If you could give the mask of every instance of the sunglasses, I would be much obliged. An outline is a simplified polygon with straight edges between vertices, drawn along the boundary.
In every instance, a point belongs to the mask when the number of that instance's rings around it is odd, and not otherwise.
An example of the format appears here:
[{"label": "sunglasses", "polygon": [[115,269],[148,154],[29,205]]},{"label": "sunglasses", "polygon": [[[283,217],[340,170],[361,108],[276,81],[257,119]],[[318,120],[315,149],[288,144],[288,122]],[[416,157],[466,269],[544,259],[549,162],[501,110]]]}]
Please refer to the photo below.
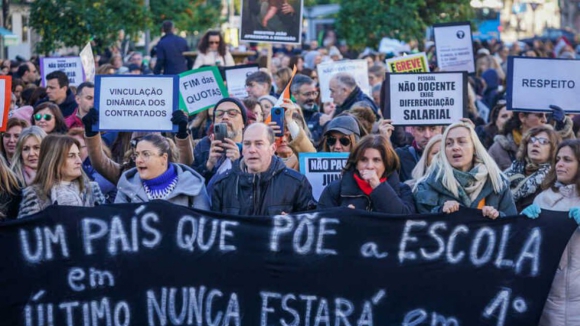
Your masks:
[{"label": "sunglasses", "polygon": [[44,119],[45,121],[49,121],[52,120],[53,116],[50,114],[36,114],[33,116],[35,121],[41,121],[39,120]]},{"label": "sunglasses", "polygon": [[332,137],[328,137],[326,140],[327,145],[331,147],[331,146],[335,146],[335,145],[337,141],[338,140],[342,146],[348,146],[352,143],[351,142],[350,138],[344,137],[338,138]]}]

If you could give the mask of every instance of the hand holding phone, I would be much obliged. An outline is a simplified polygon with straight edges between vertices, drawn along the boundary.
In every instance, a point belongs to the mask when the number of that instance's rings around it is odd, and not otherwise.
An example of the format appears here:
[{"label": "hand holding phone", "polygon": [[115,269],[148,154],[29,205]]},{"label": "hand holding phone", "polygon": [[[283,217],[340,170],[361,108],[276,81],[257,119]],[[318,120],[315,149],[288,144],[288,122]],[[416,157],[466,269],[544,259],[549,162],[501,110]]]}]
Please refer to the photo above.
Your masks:
[{"label": "hand holding phone", "polygon": [[285,113],[284,108],[280,107],[273,107],[271,111],[271,121],[277,124],[280,128],[279,132],[275,133],[276,138],[277,137],[282,137],[284,134],[284,129]]},{"label": "hand holding phone", "polygon": [[218,123],[214,124],[214,140],[218,140],[223,142],[227,137],[227,124],[225,123]]}]

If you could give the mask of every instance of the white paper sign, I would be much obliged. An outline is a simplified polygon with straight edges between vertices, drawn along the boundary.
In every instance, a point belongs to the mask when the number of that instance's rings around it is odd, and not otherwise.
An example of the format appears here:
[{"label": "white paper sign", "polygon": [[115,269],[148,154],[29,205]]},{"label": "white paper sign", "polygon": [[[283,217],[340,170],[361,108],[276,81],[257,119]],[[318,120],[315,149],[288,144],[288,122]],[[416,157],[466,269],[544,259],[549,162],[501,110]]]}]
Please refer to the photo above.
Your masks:
[{"label": "white paper sign", "polygon": [[214,67],[206,67],[180,74],[179,84],[180,98],[180,109],[185,110],[190,115],[212,107],[214,105],[225,96],[229,96],[223,84],[218,68]]},{"label": "white paper sign", "polygon": [[441,125],[450,124],[465,116],[467,94],[466,90],[467,74],[459,73],[436,73],[414,74],[405,73],[401,74],[387,74],[387,81],[390,96],[389,105],[385,118],[393,119],[393,125]]},{"label": "white paper sign", "polygon": [[471,32],[471,27],[469,23],[461,23],[459,24],[450,24],[434,25],[433,27],[437,58],[437,64],[441,71],[466,71],[469,73],[475,73],[474,57]]},{"label": "white paper sign", "polygon": [[256,66],[245,66],[239,67],[225,68],[225,76],[227,87],[228,92],[231,97],[242,98],[248,97],[248,94],[246,90],[246,78],[253,73],[258,71],[260,67]]},{"label": "white paper sign", "polygon": [[95,105],[99,113],[99,130],[132,131],[171,131],[175,128],[171,122],[172,112],[178,108],[177,97],[178,75],[157,76],[113,75],[100,75],[96,77],[95,90]]},{"label": "white paper sign", "polygon": [[46,76],[54,71],[63,71],[68,77],[70,86],[77,86],[84,82],[84,72],[82,63],[80,57],[63,57],[61,58],[52,57],[48,58],[40,58],[40,65],[42,80],[42,85],[46,87]]},{"label": "white paper sign", "polygon": [[89,41],[87,44],[79,54],[81,59],[82,64],[85,75],[85,80],[87,81],[94,82],[95,70],[96,70],[95,65],[94,57],[92,49],[91,44]]},{"label": "white paper sign", "polygon": [[299,153],[300,167],[300,172],[306,176],[311,185],[314,199],[318,201],[324,188],[333,181],[341,178],[341,172],[346,164],[349,153],[322,153]]},{"label": "white paper sign", "polygon": [[329,83],[332,76],[337,73],[342,72],[350,73],[355,79],[357,84],[366,95],[371,96],[370,87],[368,80],[368,65],[366,60],[344,60],[346,61],[328,62],[317,65],[317,70],[319,78],[321,97],[322,102],[331,102],[333,101],[330,95]]},{"label": "white paper sign", "polygon": [[580,112],[580,60],[574,60],[517,57],[508,57],[507,97],[507,109],[512,110],[535,111],[549,111],[549,105],[557,105],[567,112]]}]

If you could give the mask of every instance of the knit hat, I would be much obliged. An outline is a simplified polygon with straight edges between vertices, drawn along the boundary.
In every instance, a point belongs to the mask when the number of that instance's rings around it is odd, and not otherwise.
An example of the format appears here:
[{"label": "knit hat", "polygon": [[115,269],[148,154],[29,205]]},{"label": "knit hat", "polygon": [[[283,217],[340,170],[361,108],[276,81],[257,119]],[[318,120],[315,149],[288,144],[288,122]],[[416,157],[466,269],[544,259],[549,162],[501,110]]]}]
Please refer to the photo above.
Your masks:
[{"label": "knit hat", "polygon": [[[218,101],[214,107],[214,112],[221,103],[227,102],[231,102],[235,104],[239,108],[241,112],[244,125],[247,125],[247,111],[244,105],[239,99],[231,97],[225,97]],[[215,123],[215,113],[214,113],[212,121]]]},{"label": "knit hat", "polygon": [[12,113],[11,117],[13,117],[26,121],[30,124],[32,114],[33,112],[33,107],[31,106],[24,106],[19,108],[12,111]]},{"label": "knit hat", "polygon": [[277,99],[273,96],[269,95],[265,95],[260,97],[259,96],[258,101],[261,102],[263,100],[267,100],[272,103],[273,107],[277,101]]}]

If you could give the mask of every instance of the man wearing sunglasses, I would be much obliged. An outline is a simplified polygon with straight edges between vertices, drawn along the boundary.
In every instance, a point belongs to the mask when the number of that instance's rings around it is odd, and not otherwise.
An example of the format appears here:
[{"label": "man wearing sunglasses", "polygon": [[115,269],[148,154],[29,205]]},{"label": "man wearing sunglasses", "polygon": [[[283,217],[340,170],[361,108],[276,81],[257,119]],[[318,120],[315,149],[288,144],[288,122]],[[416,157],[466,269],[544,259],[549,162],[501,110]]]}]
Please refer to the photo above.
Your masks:
[{"label": "man wearing sunglasses", "polygon": [[443,127],[441,126],[431,125],[433,126],[410,126],[413,139],[412,144],[397,148],[395,150],[400,159],[401,165],[400,178],[402,183],[403,182],[412,178],[412,171],[421,157],[424,149],[431,138],[442,133]]}]

